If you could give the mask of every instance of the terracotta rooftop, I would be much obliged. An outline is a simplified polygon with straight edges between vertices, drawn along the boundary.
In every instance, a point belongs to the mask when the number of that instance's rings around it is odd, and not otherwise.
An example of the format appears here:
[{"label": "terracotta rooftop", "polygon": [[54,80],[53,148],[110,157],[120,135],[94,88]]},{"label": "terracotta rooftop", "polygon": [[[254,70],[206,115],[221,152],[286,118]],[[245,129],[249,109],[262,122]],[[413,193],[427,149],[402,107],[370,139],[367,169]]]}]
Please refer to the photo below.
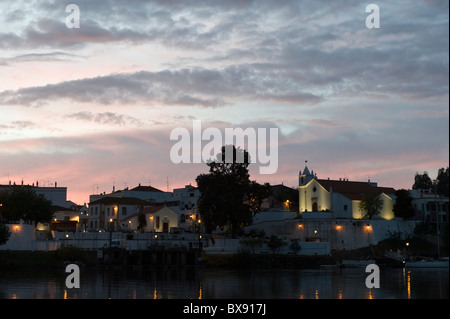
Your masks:
[{"label": "terracotta rooftop", "polygon": [[136,187],[131,189],[131,191],[135,191],[152,192],[163,192],[163,191],[158,189],[151,186],[142,186],[140,185]]},{"label": "terracotta rooftop", "polygon": [[104,197],[102,198],[94,201],[89,204],[92,205],[99,204],[110,205],[116,204],[129,205],[150,205],[150,203],[151,202],[140,199],[132,197]]},{"label": "terracotta rooftop", "polygon": [[355,200],[360,200],[364,194],[379,194],[383,193],[388,194],[394,194],[396,189],[389,187],[380,187],[372,185],[368,182],[363,182],[343,180],[331,180],[317,179],[317,182],[321,185],[328,191],[332,190],[334,192],[340,193],[350,199]]}]

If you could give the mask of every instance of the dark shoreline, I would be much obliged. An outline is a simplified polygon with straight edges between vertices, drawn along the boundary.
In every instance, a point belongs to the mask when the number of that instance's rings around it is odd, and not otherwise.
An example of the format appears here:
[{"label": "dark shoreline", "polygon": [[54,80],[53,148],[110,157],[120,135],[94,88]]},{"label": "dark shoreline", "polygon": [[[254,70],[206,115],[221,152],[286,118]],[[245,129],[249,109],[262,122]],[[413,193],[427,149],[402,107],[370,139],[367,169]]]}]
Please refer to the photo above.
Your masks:
[{"label": "dark shoreline", "polygon": [[[75,263],[83,267],[102,270],[103,269],[131,269],[154,268],[181,268],[185,267],[204,268],[254,269],[278,269],[282,268],[295,269],[318,269],[324,265],[333,266],[342,261],[336,256],[317,256],[268,254],[264,255],[251,254],[247,252],[239,252],[235,254],[221,255],[202,255],[195,264],[170,265],[166,264],[153,264],[138,262],[133,262],[130,257],[126,263],[103,263],[96,258],[96,253],[91,251],[77,251],[73,249],[69,252],[65,251],[52,251],[48,252],[38,251],[0,251],[0,269],[6,270],[21,269],[54,269],[63,268],[70,263]],[[392,267],[401,266],[399,263],[385,259],[377,259],[375,263]]]},{"label": "dark shoreline", "polygon": [[[129,252],[123,249],[113,248],[112,250],[104,249],[102,258],[98,258],[96,250],[85,250],[74,247],[67,247],[54,251],[0,251],[0,269],[49,268],[61,268],[70,263],[76,263],[88,268],[105,269],[171,268],[194,267],[203,268],[276,269],[284,268],[307,269],[317,269],[324,265],[331,268],[345,260],[357,260],[361,261],[374,260],[378,266],[402,267],[401,262],[386,258],[383,253],[390,250],[401,250],[404,244],[385,240],[374,246],[365,247],[350,251],[345,250],[339,251],[332,250],[330,255],[315,255],[315,256],[287,254],[253,254],[247,250],[241,250],[234,254],[206,254],[202,251],[197,249],[188,250],[184,249],[164,249],[160,247],[153,247],[153,249]],[[411,252],[415,256],[436,257],[436,246],[423,240],[416,240],[410,247],[416,247]],[[441,251],[441,256],[448,256],[448,249],[444,247]]]}]

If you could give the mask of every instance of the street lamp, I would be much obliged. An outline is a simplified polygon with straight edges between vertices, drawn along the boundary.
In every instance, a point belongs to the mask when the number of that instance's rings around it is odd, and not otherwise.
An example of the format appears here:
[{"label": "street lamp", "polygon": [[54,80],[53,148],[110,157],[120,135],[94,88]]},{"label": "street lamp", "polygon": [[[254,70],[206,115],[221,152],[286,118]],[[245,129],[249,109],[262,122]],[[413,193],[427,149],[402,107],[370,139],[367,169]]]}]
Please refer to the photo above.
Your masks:
[{"label": "street lamp", "polygon": [[439,260],[440,258],[440,238],[439,225],[439,221],[437,201],[437,189],[436,191],[437,185],[437,180],[434,180],[433,182],[434,190],[435,208],[436,221],[437,239],[438,257]]},{"label": "street lamp", "polygon": [[112,246],[112,234],[113,226],[112,228],[113,224],[113,220],[111,217],[109,220],[110,237],[110,249]]},{"label": "street lamp", "polygon": [[201,219],[198,219],[198,230],[199,234],[198,243],[198,247],[200,250],[201,246],[201,228],[200,230],[201,226]]}]

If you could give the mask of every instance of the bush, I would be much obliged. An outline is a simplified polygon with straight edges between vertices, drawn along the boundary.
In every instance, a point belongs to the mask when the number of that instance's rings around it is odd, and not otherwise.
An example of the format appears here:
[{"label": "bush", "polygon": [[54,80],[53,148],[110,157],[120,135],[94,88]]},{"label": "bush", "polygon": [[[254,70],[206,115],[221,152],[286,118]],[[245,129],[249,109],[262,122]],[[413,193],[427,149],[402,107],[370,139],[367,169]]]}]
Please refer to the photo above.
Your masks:
[{"label": "bush", "polygon": [[11,234],[8,227],[5,224],[1,223],[0,224],[0,245],[2,245],[6,243],[8,241]]}]

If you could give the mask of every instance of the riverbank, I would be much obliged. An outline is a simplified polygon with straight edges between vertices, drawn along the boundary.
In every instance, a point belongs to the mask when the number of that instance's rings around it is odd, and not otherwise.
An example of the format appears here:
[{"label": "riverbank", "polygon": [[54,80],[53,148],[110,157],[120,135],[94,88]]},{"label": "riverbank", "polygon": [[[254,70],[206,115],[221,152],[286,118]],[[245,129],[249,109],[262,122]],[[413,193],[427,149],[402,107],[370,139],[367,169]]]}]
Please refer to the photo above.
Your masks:
[{"label": "riverbank", "polygon": [[[338,251],[331,251],[331,255],[319,255],[315,256],[276,254],[252,254],[245,249],[234,254],[202,254],[199,258],[195,257],[195,261],[185,262],[193,258],[181,258],[179,254],[167,255],[167,251],[153,251],[153,255],[143,251],[134,251],[130,254],[124,250],[119,256],[127,258],[122,258],[118,261],[105,263],[105,259],[99,259],[96,251],[90,251],[72,247],[67,247],[54,251],[0,251],[0,269],[49,268],[56,268],[61,267],[66,263],[77,263],[85,266],[99,269],[112,265],[117,268],[137,267],[182,267],[188,265],[196,267],[217,268],[262,269],[283,268],[290,269],[316,269],[323,265],[335,265],[345,260],[374,260],[378,265],[401,266],[398,262],[388,259],[384,255],[385,251],[394,250],[407,251],[408,255],[434,257],[437,253],[435,245],[425,240],[414,239],[406,246],[405,242],[386,240],[375,246],[365,247],[349,251],[344,250]],[[441,256],[448,256],[448,249],[441,249]]]},{"label": "riverbank", "polygon": [[68,247],[53,251],[46,252],[44,251],[0,251],[0,269],[49,268],[57,268],[62,266],[64,262],[77,263],[93,267],[97,265],[96,257],[93,253],[73,247]]}]

